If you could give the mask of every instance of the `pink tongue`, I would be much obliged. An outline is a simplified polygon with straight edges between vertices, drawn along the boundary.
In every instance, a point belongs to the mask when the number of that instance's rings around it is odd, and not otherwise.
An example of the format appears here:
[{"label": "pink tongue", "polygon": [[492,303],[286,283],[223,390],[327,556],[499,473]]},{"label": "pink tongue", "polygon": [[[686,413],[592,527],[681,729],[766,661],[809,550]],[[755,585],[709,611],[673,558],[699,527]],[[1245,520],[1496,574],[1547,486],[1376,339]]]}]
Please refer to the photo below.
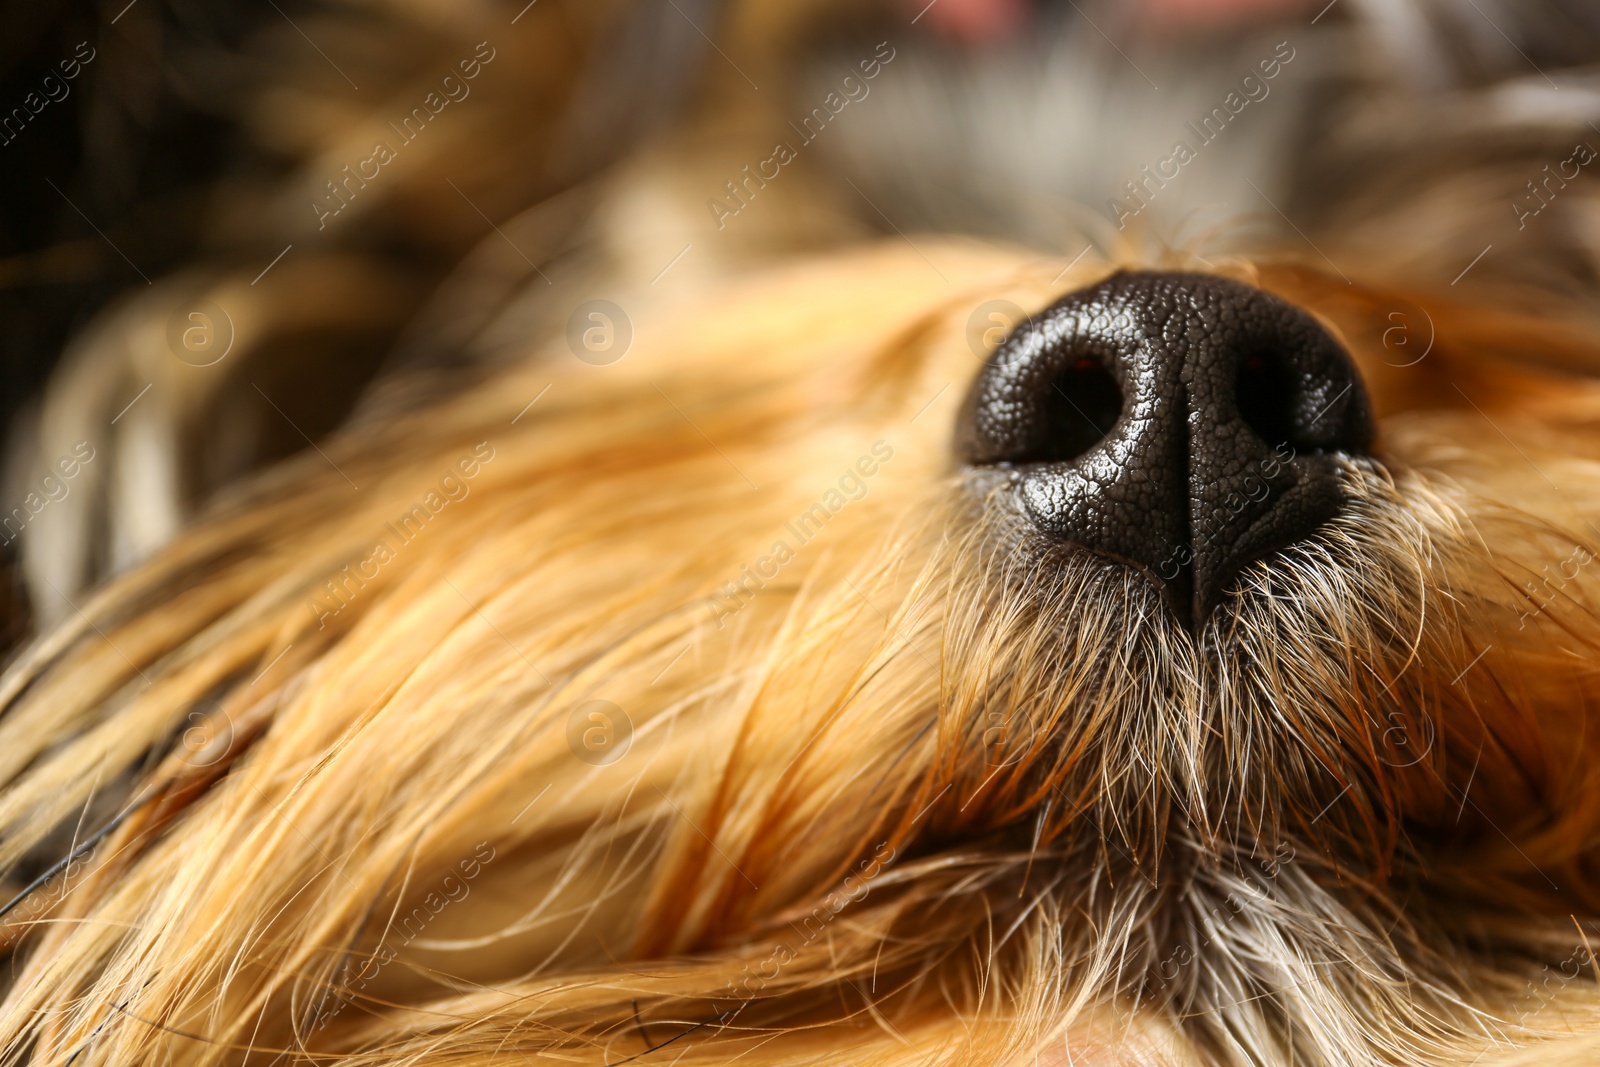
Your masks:
[{"label": "pink tongue", "polygon": [[929,7],[926,0],[898,0],[902,8],[921,13],[918,21],[945,35],[967,43],[981,43],[1009,36],[1025,24],[1029,13],[1029,0],[935,0]]}]

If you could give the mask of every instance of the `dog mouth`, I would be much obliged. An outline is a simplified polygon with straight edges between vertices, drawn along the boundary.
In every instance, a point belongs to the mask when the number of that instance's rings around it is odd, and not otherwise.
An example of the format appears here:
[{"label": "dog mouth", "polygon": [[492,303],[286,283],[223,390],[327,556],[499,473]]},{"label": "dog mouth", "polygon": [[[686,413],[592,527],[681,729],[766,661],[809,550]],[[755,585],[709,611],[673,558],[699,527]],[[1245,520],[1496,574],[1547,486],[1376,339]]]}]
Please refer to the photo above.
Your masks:
[{"label": "dog mouth", "polygon": [[1516,765],[1515,741],[1496,734],[1495,696],[1452,679],[1483,650],[1472,640],[1474,603],[1445,576],[1467,566],[1468,547],[1450,541],[1441,511],[1408,498],[1430,492],[1425,479],[1393,474],[1373,457],[1331,457],[1341,504],[1335,514],[1305,537],[1241,567],[1204,623],[1191,627],[1178,620],[1165,586],[1142,569],[1043,533],[1026,509],[1025,472],[999,469],[974,470],[966,483],[984,517],[968,539],[987,548],[955,600],[980,603],[981,626],[958,620],[946,661],[953,677],[969,680],[951,701],[948,714],[967,726],[964,795],[985,796],[992,820],[1042,819],[1046,835],[1109,842],[1142,864],[1155,863],[1173,841],[1303,843],[1351,870],[1382,877],[1409,847],[1449,830],[1461,804],[1449,783],[1471,765]]},{"label": "dog mouth", "polygon": [[1305,539],[1334,517],[1345,502],[1340,463],[1367,454],[1374,434],[1364,386],[1347,353],[1310,315],[1261,291],[1226,279],[1194,274],[1127,272],[1065,297],[1013,332],[990,357],[966,400],[957,437],[958,452],[970,465],[1006,470],[1022,511],[1043,538],[1128,565],[1149,579],[1178,623],[1192,633],[1200,630],[1244,568]]}]

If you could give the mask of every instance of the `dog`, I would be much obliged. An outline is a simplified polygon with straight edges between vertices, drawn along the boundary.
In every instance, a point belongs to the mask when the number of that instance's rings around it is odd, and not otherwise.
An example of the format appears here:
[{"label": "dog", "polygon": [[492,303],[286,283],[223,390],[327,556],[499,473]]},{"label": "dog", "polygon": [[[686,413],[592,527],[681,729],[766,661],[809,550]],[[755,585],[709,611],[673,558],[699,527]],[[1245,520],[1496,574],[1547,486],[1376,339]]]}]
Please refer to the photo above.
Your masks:
[{"label": "dog", "polygon": [[[827,212],[809,147],[731,147],[709,161],[691,148],[738,109],[717,104],[590,198],[596,228],[646,215],[660,231],[474,323],[478,356],[392,370],[340,430],[292,456],[158,507],[125,492],[132,435],[52,450],[118,395],[71,407],[130,325],[164,325],[201,295],[243,325],[295,297],[308,324],[383,320],[404,287],[376,278],[344,307],[310,297],[363,271],[358,263],[293,265],[266,295],[181,279],[114,309],[68,364],[41,417],[47,500],[22,531],[37,543],[112,498],[133,521],[117,567],[64,538],[24,561],[60,598],[0,681],[0,857],[9,869],[4,1047],[19,1063],[322,1062],[1305,1064],[1593,1063],[1600,1054],[1595,700],[1599,364],[1586,298],[1552,274],[1506,281],[1507,260],[1439,265],[1414,247],[1379,256],[1361,231],[1332,241],[1163,246],[1140,227],[1185,194],[1176,152],[1104,213],[1099,243],[1049,252],[948,221],[867,240]],[[869,37],[849,65],[818,97],[817,148],[900,69],[955,60]],[[264,355],[245,345],[234,361],[168,360],[172,427],[227,406]],[[543,284],[500,247],[454,277],[456,307]],[[817,16],[797,8],[741,23],[723,78]],[[682,233],[674,208],[761,251],[667,262]],[[1268,48],[1249,76],[1261,88],[1308,56]],[[1537,210],[1582,210],[1582,184],[1569,177]],[[351,219],[383,191],[370,176],[338,200]],[[758,214],[771,203],[809,205],[817,226]],[[535,349],[507,358],[493,341],[520,323]]]}]

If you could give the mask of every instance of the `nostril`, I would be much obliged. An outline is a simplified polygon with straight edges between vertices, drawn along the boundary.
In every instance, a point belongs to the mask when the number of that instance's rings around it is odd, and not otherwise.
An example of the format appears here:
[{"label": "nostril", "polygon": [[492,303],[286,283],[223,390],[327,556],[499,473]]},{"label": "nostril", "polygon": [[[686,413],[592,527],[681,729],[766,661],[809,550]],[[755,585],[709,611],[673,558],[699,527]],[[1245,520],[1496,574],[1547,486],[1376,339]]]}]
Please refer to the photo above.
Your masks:
[{"label": "nostril", "polygon": [[969,464],[1008,467],[1019,505],[1042,535],[1142,569],[1158,586],[1182,624],[1199,626],[1243,568],[1310,535],[1342,508],[1342,457],[1360,455],[1373,441],[1370,413],[1357,370],[1337,340],[1313,316],[1263,291],[1221,277],[1129,271],[1063,298],[1011,334],[972,385],[957,431],[957,453]]},{"label": "nostril", "polygon": [[1060,462],[1078,458],[1108,436],[1121,416],[1123,401],[1121,390],[1112,374],[1095,358],[1084,356],[1073,361],[1055,376],[1040,398],[1039,420],[1042,433],[1036,442],[1036,453],[1018,457],[1017,462]]},{"label": "nostril", "polygon": [[1263,442],[1272,447],[1285,443],[1297,447],[1305,445],[1296,432],[1294,415],[1299,401],[1296,379],[1287,362],[1278,352],[1264,351],[1250,353],[1241,358],[1235,385],[1235,397],[1238,413],[1244,422]]}]

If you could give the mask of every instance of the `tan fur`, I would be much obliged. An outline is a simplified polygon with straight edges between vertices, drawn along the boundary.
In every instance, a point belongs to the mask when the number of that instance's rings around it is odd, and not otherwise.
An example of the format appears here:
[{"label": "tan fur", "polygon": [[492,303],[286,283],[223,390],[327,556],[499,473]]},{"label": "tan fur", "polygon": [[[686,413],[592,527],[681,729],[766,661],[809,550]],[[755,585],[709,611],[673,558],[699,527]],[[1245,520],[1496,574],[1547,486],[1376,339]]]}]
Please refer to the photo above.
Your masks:
[{"label": "tan fur", "polygon": [[[830,0],[730,4],[682,115],[619,140],[611,130],[654,93],[616,67],[638,6],[547,1],[515,11],[409,1],[313,11],[301,24],[362,83],[356,92],[289,33],[257,43],[285,72],[237,103],[247,137],[289,161],[269,186],[221,186],[204,211],[209,251],[104,310],[71,344],[22,458],[45,465],[88,434],[104,454],[27,529],[22,560],[43,628],[0,678],[0,945],[9,955],[0,1016],[6,1064],[537,1063],[967,1065],[1586,1065],[1600,1060],[1599,730],[1600,348],[1581,284],[1592,275],[1594,197],[1576,180],[1524,237],[1501,195],[1571,149],[1570,115],[1521,84],[1526,129],[1505,118],[1495,84],[1442,101],[1403,84],[1410,69],[1364,71],[1270,240],[1241,207],[1237,225],[1173,235],[1143,214],[1126,233],[1075,205],[1019,210],[1011,223],[1057,254],[899,229],[900,205],[850,186],[945,179],[898,143],[863,157],[872,130],[899,129],[888,80],[964,69],[905,47],[845,146],[810,146],[724,230],[705,209],[723,181],[763,155],[837,59],[816,41],[877,41],[874,13]],[[1346,511],[1312,538],[1249,570],[1198,642],[1172,624],[1144,580],[1036,542],[993,473],[961,468],[950,448],[960,401],[982,364],[968,316],[989,298],[1035,310],[1122,267],[1207,270],[1266,288],[1318,315],[1355,355],[1380,422],[1376,457],[1345,463]],[[413,145],[325,231],[308,208],[324,183],[482,38],[499,50],[469,100]],[[175,362],[165,333],[173,308],[201,298],[229,309],[237,347],[213,368]],[[562,336],[572,307],[599,294],[625,303],[635,340],[613,365],[580,363]],[[392,353],[390,368],[339,432],[321,440],[363,380],[356,342]],[[1177,219],[1205,187],[1176,185],[1158,204]],[[1300,77],[1322,39],[1296,26]]]},{"label": "tan fur", "polygon": [[[968,243],[922,244],[947,281],[898,241],[803,264],[731,287],[704,304],[641,311],[628,358],[595,368],[554,350],[455,400],[353,429],[239,493],[146,565],[112,582],[6,675],[0,737],[0,861],[19,860],[59,824],[84,837],[86,808],[134,810],[70,875],[50,880],[6,916],[20,953],[1,1021],[9,1053],[40,1063],[430,1062],[935,1063],[1586,1063],[1597,1051],[1593,958],[1573,955],[1595,929],[1589,858],[1600,833],[1593,753],[1594,577],[1588,568],[1536,602],[1524,585],[1574,549],[1597,552],[1597,388],[1582,378],[1499,362],[1480,312],[1426,298],[1440,334],[1428,370],[1461,389],[1409,392],[1382,369],[1388,296],[1294,268],[1237,269],[1325,314],[1366,370],[1381,418],[1379,462],[1349,472],[1362,522],[1339,520],[1277,572],[1253,567],[1204,664],[1157,615],[1141,584],[1030,557],[983,480],[948,459],[953,412],[980,362],[964,342],[967,310],[991,295],[1034,307],[1109,270]],[[893,451],[850,501],[731,617],[711,604],[877,441]],[[476,448],[493,450],[466,486],[332,615],[325,586]],[[568,719],[601,698],[632,720],[632,748],[608,766],[577,759]],[[1554,326],[1522,347],[1569,353]]]}]

